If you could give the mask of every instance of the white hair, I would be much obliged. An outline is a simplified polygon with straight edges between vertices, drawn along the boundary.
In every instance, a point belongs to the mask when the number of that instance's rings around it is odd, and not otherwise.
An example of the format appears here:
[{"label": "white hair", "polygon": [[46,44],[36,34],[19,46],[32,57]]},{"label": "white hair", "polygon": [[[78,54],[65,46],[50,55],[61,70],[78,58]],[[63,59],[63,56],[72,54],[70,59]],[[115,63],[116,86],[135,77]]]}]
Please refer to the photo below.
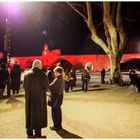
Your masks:
[{"label": "white hair", "polygon": [[34,60],[32,64],[32,68],[36,68],[34,67],[41,69],[42,69],[42,63],[39,59],[35,59],[37,60]]}]

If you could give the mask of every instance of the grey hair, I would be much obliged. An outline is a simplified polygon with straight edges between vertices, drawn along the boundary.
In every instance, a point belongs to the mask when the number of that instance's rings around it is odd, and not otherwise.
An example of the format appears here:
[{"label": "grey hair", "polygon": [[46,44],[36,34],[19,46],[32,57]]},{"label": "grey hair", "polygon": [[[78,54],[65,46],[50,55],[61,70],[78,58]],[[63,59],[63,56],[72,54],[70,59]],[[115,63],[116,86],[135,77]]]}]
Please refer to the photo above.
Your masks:
[{"label": "grey hair", "polygon": [[41,69],[42,69],[42,63],[39,59],[35,59],[37,60],[34,60],[32,64],[32,68],[36,68],[34,67]]}]

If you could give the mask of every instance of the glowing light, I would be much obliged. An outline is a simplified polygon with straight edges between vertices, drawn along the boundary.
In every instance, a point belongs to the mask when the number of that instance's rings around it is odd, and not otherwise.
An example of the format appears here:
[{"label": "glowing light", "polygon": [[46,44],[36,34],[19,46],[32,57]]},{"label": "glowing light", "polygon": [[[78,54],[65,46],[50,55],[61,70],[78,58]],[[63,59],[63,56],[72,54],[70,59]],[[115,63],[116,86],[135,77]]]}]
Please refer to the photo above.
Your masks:
[{"label": "glowing light", "polygon": [[5,5],[5,11],[6,9],[8,16],[7,14],[8,18],[10,16],[14,17],[12,16],[17,16],[19,12],[20,7],[19,9],[20,5],[19,2],[14,2],[8,1],[10,2],[7,2],[3,5]]}]

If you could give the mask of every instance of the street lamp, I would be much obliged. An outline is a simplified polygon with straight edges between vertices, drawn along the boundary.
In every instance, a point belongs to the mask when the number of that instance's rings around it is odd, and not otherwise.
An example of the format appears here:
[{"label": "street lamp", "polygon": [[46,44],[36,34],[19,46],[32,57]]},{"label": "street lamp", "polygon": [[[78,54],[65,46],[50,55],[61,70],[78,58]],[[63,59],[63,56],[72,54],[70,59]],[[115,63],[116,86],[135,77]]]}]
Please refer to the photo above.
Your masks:
[{"label": "street lamp", "polygon": [[11,2],[5,3],[6,4],[5,7],[6,11],[7,15],[6,13],[5,27],[4,42],[4,50],[6,51],[7,55],[7,60],[8,68],[10,68],[10,60],[11,52],[10,54],[11,50],[11,32],[10,28],[11,24],[10,20],[11,16],[16,16],[18,12],[18,7],[17,3],[13,2],[9,3]]},{"label": "street lamp", "polygon": [[10,47],[11,43],[10,45],[11,40],[10,27],[10,22],[8,18],[6,18],[6,20],[5,27],[6,25],[5,29],[4,40],[4,49],[7,53],[7,60],[8,68],[10,68],[10,49],[11,45]]}]

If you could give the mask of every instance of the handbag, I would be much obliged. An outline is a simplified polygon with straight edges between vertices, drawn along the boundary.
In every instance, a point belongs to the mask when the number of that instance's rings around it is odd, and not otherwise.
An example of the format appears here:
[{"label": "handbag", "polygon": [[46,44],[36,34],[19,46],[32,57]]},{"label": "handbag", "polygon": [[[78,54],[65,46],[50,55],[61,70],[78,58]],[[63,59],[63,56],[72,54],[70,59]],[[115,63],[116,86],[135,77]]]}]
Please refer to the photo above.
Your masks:
[{"label": "handbag", "polygon": [[47,100],[47,104],[52,107],[56,107],[58,103],[59,99],[59,95],[58,97],[54,97],[51,93],[50,90],[48,93],[47,91],[47,96],[48,96]]}]

